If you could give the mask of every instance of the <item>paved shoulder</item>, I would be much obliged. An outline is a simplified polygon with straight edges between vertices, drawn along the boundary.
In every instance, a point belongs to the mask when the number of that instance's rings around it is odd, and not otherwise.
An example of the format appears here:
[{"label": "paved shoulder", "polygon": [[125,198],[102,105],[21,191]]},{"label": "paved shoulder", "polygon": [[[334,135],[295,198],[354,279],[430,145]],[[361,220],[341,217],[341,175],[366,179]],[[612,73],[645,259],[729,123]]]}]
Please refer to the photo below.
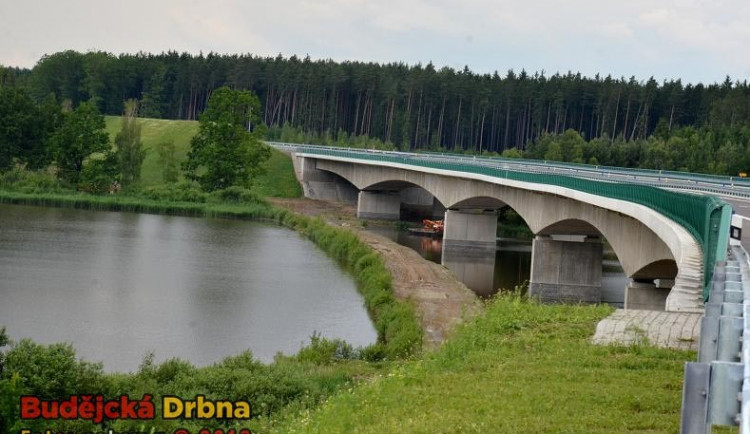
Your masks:
[{"label": "paved shoulder", "polygon": [[697,351],[698,347],[700,330],[700,319],[703,314],[697,313],[670,312],[639,310],[625,310],[619,309],[597,325],[596,333],[592,339],[594,343],[601,344],[617,343],[625,345],[647,341],[655,346],[662,347]]}]

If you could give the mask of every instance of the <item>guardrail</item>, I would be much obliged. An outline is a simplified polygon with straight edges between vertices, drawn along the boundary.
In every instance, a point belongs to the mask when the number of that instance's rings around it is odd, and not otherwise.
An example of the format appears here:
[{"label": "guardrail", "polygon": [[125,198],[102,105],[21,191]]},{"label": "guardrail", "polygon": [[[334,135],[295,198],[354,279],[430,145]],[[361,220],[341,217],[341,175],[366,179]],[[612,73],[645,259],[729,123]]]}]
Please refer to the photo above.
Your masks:
[{"label": "guardrail", "polygon": [[437,160],[444,159],[494,167],[506,167],[511,170],[533,173],[552,173],[566,174],[574,177],[598,180],[608,182],[627,182],[637,184],[657,186],[658,187],[723,195],[750,199],[750,178],[724,176],[660,170],[626,168],[523,159],[515,159],[500,157],[488,157],[430,152],[412,153],[393,151],[385,151],[350,148],[335,148],[316,145],[306,145],[278,142],[268,142],[277,147],[308,149],[342,149],[396,155],[418,155]]},{"label": "guardrail", "polygon": [[569,173],[558,173],[554,170],[523,171],[505,159],[501,164],[489,164],[487,159],[459,156],[436,155],[326,147],[272,142],[275,147],[315,156],[324,156],[409,165],[420,167],[478,174],[532,183],[556,185],[606,197],[634,202],[651,208],[670,218],[688,230],[701,246],[704,260],[704,300],[708,299],[711,280],[716,260],[725,260],[731,208],[714,196],[687,194],[663,189],[663,183],[635,183],[630,180],[612,179],[593,179]]},{"label": "guardrail", "polygon": [[710,433],[713,426],[723,426],[740,425],[740,433],[750,433],[750,257],[742,246],[732,246],[727,262],[717,262],[711,289],[711,295],[702,318],[698,362],[686,362],[683,392],[681,434],[701,434]]}]

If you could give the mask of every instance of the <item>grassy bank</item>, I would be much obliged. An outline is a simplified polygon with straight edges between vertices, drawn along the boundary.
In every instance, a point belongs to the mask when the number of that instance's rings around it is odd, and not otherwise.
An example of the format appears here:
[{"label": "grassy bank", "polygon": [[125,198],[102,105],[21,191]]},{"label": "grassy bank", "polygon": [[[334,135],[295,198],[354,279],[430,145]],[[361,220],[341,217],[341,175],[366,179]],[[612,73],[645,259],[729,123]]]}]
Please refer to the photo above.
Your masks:
[{"label": "grassy bank", "polygon": [[611,308],[600,306],[545,306],[506,296],[490,302],[485,315],[462,327],[454,338],[435,353],[426,355],[423,360],[410,362],[366,385],[336,395],[317,410],[299,415],[296,419],[275,428],[278,433],[381,433],[385,432],[568,433],[678,432],[679,426],[683,364],[694,357],[694,353],[653,348],[647,345],[621,347],[592,345],[589,341],[597,322],[611,312]]},{"label": "grassy bank", "polygon": [[[198,130],[198,121],[192,121],[154,119],[138,119],[141,126],[141,138],[143,146],[146,150],[146,155],[142,166],[140,186],[145,187],[163,184],[161,167],[159,163],[156,148],[159,143],[166,142],[173,142],[175,146],[175,155],[178,165],[187,160],[187,154],[190,148],[190,141]],[[279,151],[272,150],[271,158],[263,164],[265,171],[255,180],[253,191],[262,196],[290,198],[299,197],[303,194],[294,176],[291,160]],[[114,140],[121,127],[121,117],[106,116],[106,130],[114,147]]]},{"label": "grassy bank", "polygon": [[[179,163],[187,160],[187,154],[190,148],[190,141],[198,130],[198,121],[150,119],[142,119],[137,120],[141,126],[141,138],[146,154],[141,170],[142,185],[155,185],[163,182],[156,148],[159,143],[166,142],[173,142],[175,146],[175,155]],[[114,140],[121,127],[121,117],[107,116],[105,119],[107,132],[110,138],[110,142],[114,145]]]}]

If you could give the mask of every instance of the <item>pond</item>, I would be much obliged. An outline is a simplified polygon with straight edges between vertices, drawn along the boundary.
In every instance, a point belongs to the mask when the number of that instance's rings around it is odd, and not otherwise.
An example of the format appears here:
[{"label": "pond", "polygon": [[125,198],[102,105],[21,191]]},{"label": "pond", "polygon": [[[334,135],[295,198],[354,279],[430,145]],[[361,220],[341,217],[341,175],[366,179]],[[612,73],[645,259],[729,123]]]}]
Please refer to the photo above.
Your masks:
[{"label": "pond", "polygon": [[270,362],[276,353],[294,354],[315,332],[329,338],[342,338],[356,347],[375,343],[377,335],[352,278],[313,244],[293,231],[256,222],[10,205],[0,205],[0,327],[6,327],[10,339],[30,338],[39,343],[71,342],[80,358],[103,362],[106,371],[135,371],[147,353],[154,352],[156,362],[177,356],[201,367],[249,349],[260,360]]}]

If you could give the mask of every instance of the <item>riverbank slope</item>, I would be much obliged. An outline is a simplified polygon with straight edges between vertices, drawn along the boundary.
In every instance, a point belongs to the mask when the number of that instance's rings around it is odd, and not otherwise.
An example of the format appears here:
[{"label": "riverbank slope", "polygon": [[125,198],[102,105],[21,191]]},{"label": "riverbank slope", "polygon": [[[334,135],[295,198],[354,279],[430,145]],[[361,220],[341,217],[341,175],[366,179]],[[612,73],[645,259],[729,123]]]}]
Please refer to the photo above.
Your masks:
[{"label": "riverbank slope", "polygon": [[392,276],[392,285],[394,293],[398,299],[411,302],[414,306],[425,334],[423,343],[425,348],[433,348],[439,345],[449,336],[456,325],[480,312],[482,308],[481,303],[472,291],[459,281],[447,268],[425,259],[412,249],[369,231],[365,230],[356,218],[355,207],[338,203],[300,198],[301,199],[269,199],[273,204],[303,215],[321,217],[332,225],[350,229],[365,243],[379,253]]}]

